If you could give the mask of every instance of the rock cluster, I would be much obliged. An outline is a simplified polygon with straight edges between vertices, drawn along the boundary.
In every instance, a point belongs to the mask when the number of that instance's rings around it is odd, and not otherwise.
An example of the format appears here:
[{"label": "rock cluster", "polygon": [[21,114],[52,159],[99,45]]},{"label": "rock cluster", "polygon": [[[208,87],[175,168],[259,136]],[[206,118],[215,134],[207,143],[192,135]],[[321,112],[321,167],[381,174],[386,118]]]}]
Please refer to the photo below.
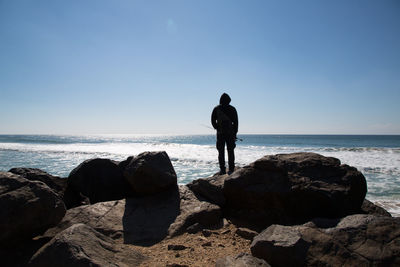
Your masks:
[{"label": "rock cluster", "polygon": [[272,225],[254,238],[251,247],[252,255],[263,259],[274,266],[298,266],[302,265],[313,266],[372,266],[376,265],[395,266],[400,266],[400,218],[385,217],[370,215],[350,215],[340,220],[336,226],[328,228],[319,227],[313,223],[309,223],[302,225],[292,226]]},{"label": "rock cluster", "polygon": [[[363,175],[354,168],[346,165],[341,165],[338,159],[326,157],[312,153],[295,153],[270,156],[266,156],[236,171],[231,176],[214,176],[210,178],[195,181],[188,185],[195,193],[204,197],[212,202],[223,206],[228,215],[253,226],[262,229],[272,224],[297,224],[306,222],[312,218],[319,217],[336,218],[359,212],[367,191],[366,181]],[[210,192],[215,193],[211,197]]]},{"label": "rock cluster", "polygon": [[81,195],[86,196],[92,204],[99,202],[122,199],[128,197],[146,195],[150,195],[164,191],[170,187],[176,186],[177,182],[177,178],[174,169],[166,152],[145,152],[135,157],[129,157],[126,161],[118,162],[107,159],[102,159],[98,158],[85,161],[73,170],[68,177],[67,194],[68,199],[66,204],[68,208],[75,207],[81,205]]},{"label": "rock cluster", "polygon": [[134,250],[129,250],[120,245],[115,243],[112,239],[94,230],[90,227],[84,224],[75,224],[58,234],[38,251],[33,256],[29,263],[30,266],[60,266],[64,267],[75,266],[138,266],[146,257]]},{"label": "rock cluster", "polygon": [[191,191],[185,186],[181,186],[176,190],[166,191],[153,196],[145,196],[98,203],[91,205],[86,205],[69,209],[61,222],[55,227],[48,230],[45,235],[50,237],[77,223],[83,223],[102,233],[114,238],[123,237],[124,243],[148,245],[153,244],[165,238],[174,236],[183,232],[189,227],[195,224],[200,224],[204,227],[210,227],[219,223],[221,219],[221,213],[220,208],[216,205],[197,199]]},{"label": "rock cluster", "polygon": [[[196,180],[185,186],[178,186],[176,173],[166,152],[146,152],[121,162],[104,159],[87,160],[74,169],[67,179],[52,176],[40,170],[24,168],[13,169],[8,172],[0,172],[0,255],[8,254],[3,247],[31,242],[33,237],[44,242],[23,262],[16,260],[8,265],[56,266],[86,265],[105,266],[137,266],[149,259],[131,245],[146,247],[188,233],[201,233],[205,240],[199,247],[211,247],[215,244],[206,240],[217,229],[225,225],[226,218],[237,225],[233,233],[250,244],[251,254],[241,253],[216,260],[216,266],[250,266],[359,265],[376,265],[395,266],[400,264],[400,221],[365,199],[367,188],[364,176],[353,167],[341,164],[339,160],[312,153],[300,153],[266,156],[243,168],[238,168],[232,175],[216,175]],[[168,250],[175,251],[178,258],[181,250],[195,249],[179,244],[168,245]]]},{"label": "rock cluster", "polygon": [[59,196],[46,185],[42,182],[36,181],[31,181],[20,176],[9,172],[0,172],[0,247],[6,247],[13,243],[19,242],[25,239],[29,239],[42,233],[49,228],[58,224],[63,217],[66,211],[64,204]]}]

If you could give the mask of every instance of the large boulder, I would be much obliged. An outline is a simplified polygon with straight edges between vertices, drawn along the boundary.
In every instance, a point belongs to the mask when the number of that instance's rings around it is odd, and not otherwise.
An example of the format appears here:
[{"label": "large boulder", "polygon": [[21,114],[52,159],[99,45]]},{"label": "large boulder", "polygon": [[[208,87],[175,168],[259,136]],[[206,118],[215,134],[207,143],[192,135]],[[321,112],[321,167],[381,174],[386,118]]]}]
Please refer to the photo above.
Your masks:
[{"label": "large boulder", "polygon": [[225,204],[225,199],[223,189],[224,184],[225,180],[228,176],[227,174],[221,175],[217,173],[217,174],[207,178],[202,178],[194,180],[187,185],[191,191],[193,191],[197,196],[202,197],[206,199],[210,202],[218,205],[222,208]]},{"label": "large boulder", "polygon": [[73,266],[139,266],[146,258],[146,257],[128,246],[120,244],[116,244],[112,239],[96,231],[90,227],[84,224],[75,224],[57,235],[50,242],[45,245],[34,255],[29,263],[29,266],[41,266],[39,267],[54,266],[66,267]]},{"label": "large boulder", "polygon": [[66,211],[64,203],[58,195],[46,185],[42,182],[36,181],[30,181],[18,175],[13,174],[9,172],[0,172],[0,246],[7,246],[11,243],[15,243],[24,239],[28,239],[44,232],[49,228],[58,224],[63,217]]},{"label": "large boulder", "polygon": [[303,223],[315,217],[325,217],[332,218],[341,217],[359,212],[367,191],[366,181],[364,176],[356,169],[347,165],[341,165],[338,159],[324,156],[313,153],[295,153],[293,154],[282,154],[271,156],[266,156],[245,167],[238,170],[225,179],[223,191],[226,201],[226,210],[229,215],[240,220],[250,222],[260,229],[272,224],[296,224]]},{"label": "large boulder", "polygon": [[56,176],[51,175],[48,173],[42,170],[35,168],[13,168],[8,171],[10,172],[21,176],[23,176],[22,177],[32,181],[40,181],[44,183],[54,191],[62,198],[63,198],[65,189],[66,189],[67,185],[67,179]]},{"label": "large boulder", "polygon": [[183,232],[191,225],[198,223],[208,227],[219,223],[221,219],[221,212],[219,207],[210,203],[200,200],[185,186],[180,186],[179,190],[176,188],[150,196],[133,197],[122,200],[97,203],[93,205],[86,205],[70,209],[62,221],[58,226],[48,230],[45,235],[50,237],[55,235],[61,231],[76,223],[84,223],[104,234],[115,239],[123,239],[124,243],[147,245],[153,244],[169,236],[174,236]]},{"label": "large boulder", "polygon": [[131,160],[127,165],[124,171],[124,176],[131,186],[134,192],[141,195],[150,195],[164,191],[171,187],[176,187],[177,183],[177,177],[169,157],[165,151],[160,152],[144,152],[133,158]]},{"label": "large boulder", "polygon": [[[337,225],[329,228],[323,228],[317,223],[309,223],[302,225],[292,226],[272,225],[255,237],[251,245],[251,251],[253,256],[264,259],[273,266],[400,266],[400,218],[394,218],[385,216],[365,215],[350,215],[340,220]],[[337,223],[337,219],[331,221]]]},{"label": "large boulder", "polygon": [[123,169],[121,169],[118,162],[107,159],[96,158],[94,159],[87,160],[82,163],[71,172],[68,178],[68,186],[66,194],[66,204],[68,208],[81,205],[81,199],[80,194],[81,194],[89,198],[90,203],[94,203],[122,199],[132,194],[129,185],[125,180],[123,176]]}]

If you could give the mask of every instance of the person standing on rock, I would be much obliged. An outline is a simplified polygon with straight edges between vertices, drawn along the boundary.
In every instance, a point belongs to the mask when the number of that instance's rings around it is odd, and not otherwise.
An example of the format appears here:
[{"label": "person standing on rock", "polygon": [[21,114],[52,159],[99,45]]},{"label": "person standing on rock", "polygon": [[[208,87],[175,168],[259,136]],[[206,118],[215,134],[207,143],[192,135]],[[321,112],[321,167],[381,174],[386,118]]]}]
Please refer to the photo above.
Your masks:
[{"label": "person standing on rock", "polygon": [[235,162],[234,149],[236,146],[235,142],[238,130],[238,117],[236,109],[230,105],[231,99],[228,94],[225,93],[220,96],[220,104],[213,109],[211,117],[211,121],[213,128],[217,130],[217,137],[216,146],[219,154],[218,157],[220,169],[220,174],[226,174],[225,161],[225,142],[227,147],[228,155],[229,174],[233,173],[235,166]]}]

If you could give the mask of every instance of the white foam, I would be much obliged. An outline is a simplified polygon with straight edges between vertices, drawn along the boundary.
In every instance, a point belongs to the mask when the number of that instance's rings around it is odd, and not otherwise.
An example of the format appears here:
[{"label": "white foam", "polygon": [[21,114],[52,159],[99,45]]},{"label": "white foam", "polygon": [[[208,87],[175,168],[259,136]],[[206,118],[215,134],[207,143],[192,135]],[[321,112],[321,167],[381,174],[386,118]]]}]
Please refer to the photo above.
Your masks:
[{"label": "white foam", "polygon": [[[178,175],[179,183],[187,183],[194,179],[210,176],[218,170],[218,164],[217,159],[218,153],[214,145],[205,145],[170,143],[158,141],[154,141],[154,136],[141,136],[137,137],[138,142],[132,142],[132,136],[120,136],[117,140],[115,136],[110,136],[110,141],[95,143],[49,144],[39,143],[33,144],[11,143],[0,143],[0,151],[30,152],[36,154],[31,157],[20,153],[20,159],[12,159],[15,165],[7,167],[15,167],[17,162],[21,166],[45,167],[55,174],[65,175],[85,159],[97,157],[105,157],[117,160],[122,160],[129,156],[136,155],[145,151],[166,151],[171,159]],[[389,197],[388,204],[395,214],[399,214],[396,210],[397,204],[390,204],[393,197],[400,194],[400,148],[360,148],[304,147],[282,146],[278,147],[241,145],[239,144],[235,151],[237,165],[242,166],[250,163],[266,155],[297,152],[303,151],[319,153],[323,155],[339,158],[342,163],[356,167],[366,176],[368,185],[368,196],[379,200],[383,197]],[[50,159],[52,165],[47,167],[48,162],[44,162]]]}]

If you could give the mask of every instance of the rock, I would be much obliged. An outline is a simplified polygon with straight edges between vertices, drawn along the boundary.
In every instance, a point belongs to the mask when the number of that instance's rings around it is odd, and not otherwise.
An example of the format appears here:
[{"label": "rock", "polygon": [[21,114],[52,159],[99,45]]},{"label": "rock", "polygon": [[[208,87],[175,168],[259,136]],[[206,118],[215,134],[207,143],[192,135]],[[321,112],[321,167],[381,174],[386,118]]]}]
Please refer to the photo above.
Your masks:
[{"label": "rock", "polygon": [[208,241],[204,243],[201,245],[204,247],[211,247],[212,246],[212,242],[210,241]]},{"label": "rock", "polygon": [[202,232],[202,233],[204,237],[208,237],[211,236],[212,232],[211,231],[207,229],[203,229]]},{"label": "rock", "polygon": [[100,232],[115,239],[123,238],[124,243],[147,245],[152,245],[169,236],[174,236],[184,232],[188,226],[197,223],[204,225],[213,225],[217,223],[221,220],[221,212],[219,207],[210,203],[198,200],[194,195],[186,186],[180,186],[178,191],[177,188],[162,192],[152,196],[134,197],[123,200],[104,202],[74,208],[67,211],[66,215],[62,221],[58,226],[48,230],[45,235],[51,237],[70,226],[77,223],[85,223]]},{"label": "rock", "polygon": [[296,153],[292,154],[281,154],[273,156],[266,156],[245,167],[240,169],[225,179],[223,191],[225,196],[226,202],[224,211],[231,217],[250,224],[249,227],[260,230],[272,224],[279,224],[290,225],[304,223],[316,217],[336,218],[359,212],[367,191],[365,177],[354,168],[346,165],[341,165],[338,159],[323,156],[313,153]]},{"label": "rock", "polygon": [[118,266],[138,266],[147,258],[133,249],[125,245],[116,244],[112,239],[96,231],[87,225],[81,224],[75,224],[57,235],[48,243],[39,250],[32,258],[30,262],[30,266]]},{"label": "rock", "polygon": [[125,170],[128,165],[132,160],[134,158],[133,156],[129,156],[127,159],[118,163],[118,167],[122,170],[125,171]]},{"label": "rock", "polygon": [[167,248],[169,250],[173,250],[177,251],[186,249],[187,247],[183,245],[177,244],[178,245],[174,244],[169,244]]},{"label": "rock", "polygon": [[[122,199],[132,194],[129,185],[125,180],[123,176],[123,171],[119,166],[117,162],[107,159],[102,159],[99,158],[87,160],[82,163],[71,172],[68,178],[68,187],[69,193],[75,192],[78,196],[80,193],[89,198],[91,204],[99,202]],[[78,203],[67,203],[68,207],[78,206]]]},{"label": "rock", "polygon": [[298,228],[294,227],[278,225],[273,225],[254,238],[251,247],[251,251],[253,256],[264,259],[273,266],[304,266],[307,251],[308,251],[310,244],[308,240],[304,240]]},{"label": "rock", "polygon": [[253,239],[257,234],[258,236],[258,232],[245,228],[241,227],[237,229],[235,233],[245,239],[249,240],[253,240]]},{"label": "rock", "polygon": [[256,258],[248,254],[244,253],[241,253],[235,256],[228,256],[224,258],[218,259],[215,266],[218,267],[253,267],[257,266],[262,267],[269,267],[270,265],[262,259]]},{"label": "rock", "polygon": [[90,199],[86,196],[81,193],[70,186],[68,187],[67,185],[66,191],[65,189],[63,200],[65,204],[67,209],[84,205],[89,205],[90,203]]},{"label": "rock", "polygon": [[206,228],[214,226],[220,224],[222,219],[222,215],[220,207],[205,201],[202,201],[195,196],[192,191],[191,192],[187,186],[179,186],[180,198],[180,213],[173,224],[169,228],[169,236],[175,236],[180,234],[184,232],[188,226],[198,223]]},{"label": "rock", "polygon": [[60,224],[56,227],[47,231],[45,236],[52,236],[74,224],[79,223],[83,223],[88,225],[101,233],[106,235],[115,239],[123,239],[123,243],[138,244],[153,244],[165,238],[168,234],[168,229],[175,220],[179,213],[180,198],[177,190],[167,192],[163,192],[153,196],[137,197],[114,201],[102,202],[91,205],[81,206],[68,210],[66,215]]},{"label": "rock", "polygon": [[205,237],[201,236],[197,236],[197,240],[201,242],[206,242],[209,240]]},{"label": "rock", "polygon": [[191,234],[195,234],[203,230],[204,226],[203,227],[200,223],[196,223],[192,225],[191,224],[188,228],[187,226],[186,232],[190,233]]},{"label": "rock", "polygon": [[363,266],[400,266],[400,218],[394,218],[385,216],[363,215],[358,214],[345,217],[334,227],[325,229],[312,226],[308,224],[293,226],[272,225],[254,238],[251,247],[251,251],[253,256],[264,259],[274,266]]},{"label": "rock", "polygon": [[62,198],[63,198],[65,189],[66,189],[67,185],[67,179],[65,178],[59,178],[61,177],[51,175],[44,171],[36,168],[13,168],[8,171],[10,172],[19,175],[22,177],[31,181],[40,181],[44,183],[60,196]]},{"label": "rock", "polygon": [[44,236],[52,238],[61,232],[73,225],[82,223],[87,225],[99,232],[115,239],[122,237],[123,233],[122,218],[124,214],[125,206],[125,200],[118,200],[116,201],[101,202],[90,205],[85,205],[69,209],[60,223],[56,226],[47,230],[44,235]]},{"label": "rock", "polygon": [[7,172],[0,172],[0,238],[0,246],[9,246],[9,245],[25,239],[29,239],[44,232],[50,227],[57,225],[63,217],[66,211],[64,204],[58,195],[46,185],[42,182],[38,181],[30,181],[18,175]]},{"label": "rock", "polygon": [[379,206],[378,206],[366,199],[365,199],[361,207],[361,213],[366,214],[376,215],[385,216],[391,217],[391,214],[383,208]]},{"label": "rock", "polygon": [[232,223],[229,221],[225,218],[223,218],[223,227],[227,227]]},{"label": "rock", "polygon": [[66,207],[69,208],[76,206],[85,205],[90,203],[89,199],[81,193],[71,189],[71,187],[67,188],[67,178],[61,178],[57,176],[53,176],[42,170],[34,168],[12,168],[9,172],[22,176],[22,177],[32,181],[40,181],[44,183],[48,186],[61,197],[64,202]]},{"label": "rock", "polygon": [[228,175],[222,175],[216,174],[212,176],[207,178],[201,178],[193,181],[187,185],[197,196],[205,198],[208,201],[222,207],[225,205],[225,199],[223,189],[224,182]]},{"label": "rock", "polygon": [[145,152],[132,159],[127,165],[124,172],[124,176],[126,180],[131,186],[134,192],[143,195],[149,195],[161,192],[167,190],[168,188],[177,186],[177,176],[170,160],[166,152]]}]

